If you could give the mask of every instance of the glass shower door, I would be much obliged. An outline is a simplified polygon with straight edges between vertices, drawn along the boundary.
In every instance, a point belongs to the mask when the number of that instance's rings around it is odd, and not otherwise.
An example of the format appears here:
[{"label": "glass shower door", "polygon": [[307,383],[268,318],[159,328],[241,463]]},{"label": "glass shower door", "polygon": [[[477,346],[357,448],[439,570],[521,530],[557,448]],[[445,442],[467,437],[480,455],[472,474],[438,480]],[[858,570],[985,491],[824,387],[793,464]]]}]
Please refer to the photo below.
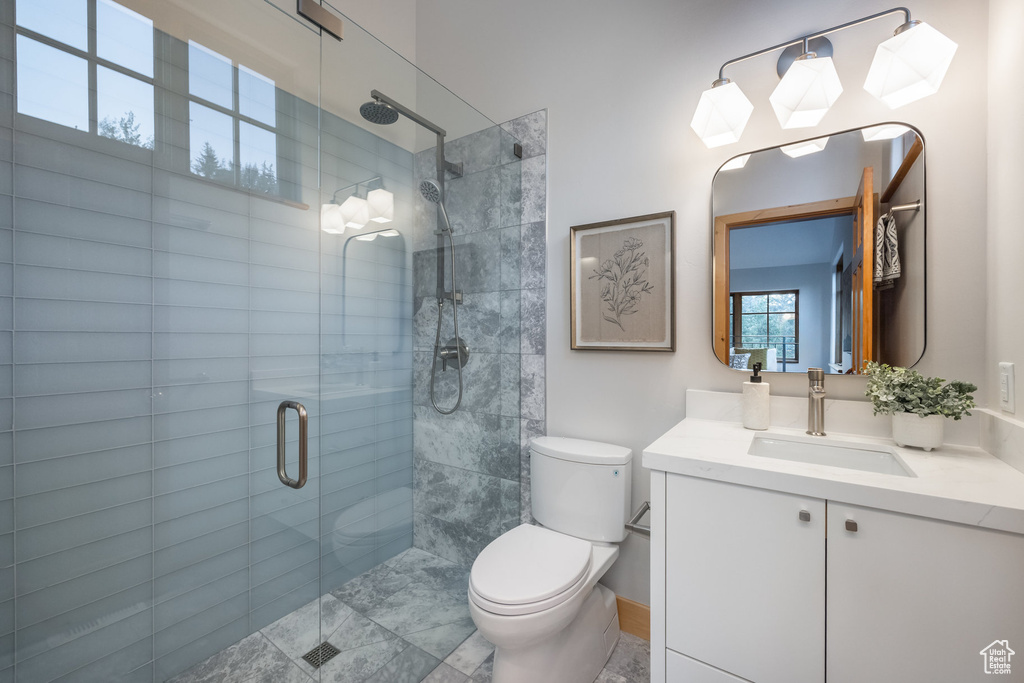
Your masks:
[{"label": "glass shower door", "polygon": [[[0,112],[0,354],[0,425],[0,679],[23,681],[164,681],[192,668],[254,659],[257,645],[274,637],[271,666],[302,667],[301,655],[320,643],[319,310],[320,246],[318,168],[319,32],[268,3],[246,1],[159,3],[133,0],[20,0],[2,3],[3,85],[7,105]],[[307,418],[308,474],[302,488],[287,487],[278,476],[278,412],[284,401],[303,405]],[[284,409],[285,477],[300,479],[298,404]],[[309,631],[296,635],[287,615],[310,615]]]}]

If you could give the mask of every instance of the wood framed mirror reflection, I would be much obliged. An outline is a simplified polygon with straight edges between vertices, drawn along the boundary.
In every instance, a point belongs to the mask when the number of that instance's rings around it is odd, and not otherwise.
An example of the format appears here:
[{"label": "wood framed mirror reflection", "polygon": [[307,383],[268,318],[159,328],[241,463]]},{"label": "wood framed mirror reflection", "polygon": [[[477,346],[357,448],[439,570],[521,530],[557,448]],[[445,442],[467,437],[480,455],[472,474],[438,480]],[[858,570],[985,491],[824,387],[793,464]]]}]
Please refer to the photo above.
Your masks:
[{"label": "wood framed mirror reflection", "polygon": [[926,344],[925,181],[924,142],[921,133],[905,123],[884,123],[756,152],[726,161],[713,181],[713,349],[720,362],[745,372],[760,361],[765,371],[803,373],[810,367],[821,367],[829,374],[855,374],[870,360],[909,367],[921,360]]}]

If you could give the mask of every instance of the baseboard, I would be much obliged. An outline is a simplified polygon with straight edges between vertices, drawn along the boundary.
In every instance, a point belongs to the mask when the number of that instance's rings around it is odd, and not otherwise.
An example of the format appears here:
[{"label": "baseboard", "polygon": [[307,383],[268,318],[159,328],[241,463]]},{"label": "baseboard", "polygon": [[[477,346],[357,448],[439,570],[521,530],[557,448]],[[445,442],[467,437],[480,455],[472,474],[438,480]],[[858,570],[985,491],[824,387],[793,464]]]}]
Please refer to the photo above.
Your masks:
[{"label": "baseboard", "polygon": [[646,640],[650,640],[650,607],[616,595],[618,613],[621,630]]}]

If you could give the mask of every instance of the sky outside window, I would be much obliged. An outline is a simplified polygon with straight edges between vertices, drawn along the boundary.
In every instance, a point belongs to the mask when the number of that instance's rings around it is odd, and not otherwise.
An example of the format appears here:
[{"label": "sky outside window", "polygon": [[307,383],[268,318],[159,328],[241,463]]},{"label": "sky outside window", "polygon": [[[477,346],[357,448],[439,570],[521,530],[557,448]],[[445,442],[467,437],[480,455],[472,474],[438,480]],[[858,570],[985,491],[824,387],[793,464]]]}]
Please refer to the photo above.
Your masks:
[{"label": "sky outside window", "polygon": [[88,51],[87,5],[87,0],[16,0],[17,23],[22,27],[84,51]]},{"label": "sky outside window", "polygon": [[99,57],[110,61],[147,76],[153,77],[153,21],[110,0],[97,0],[97,53]]},{"label": "sky outside window", "polygon": [[239,65],[239,105],[241,114],[271,126],[276,126],[276,107],[275,82],[242,65]]},{"label": "sky outside window", "polygon": [[189,93],[194,96],[229,109],[233,109],[232,63],[229,59],[200,44],[189,41]]},{"label": "sky outside window", "polygon": [[86,60],[41,43],[22,35],[17,35],[18,112],[80,130],[89,131],[89,107],[88,64]]},{"label": "sky outside window", "polygon": [[[190,102],[190,154],[193,161],[193,171],[205,177],[221,177],[223,173],[230,176],[234,156],[233,149],[233,124],[231,116],[214,110],[196,102]],[[223,170],[218,174],[217,165]]]},{"label": "sky outside window", "polygon": [[99,122],[99,134],[117,139],[142,147],[153,148],[155,135],[154,126],[154,98],[153,85],[98,65],[97,70],[97,111]]}]

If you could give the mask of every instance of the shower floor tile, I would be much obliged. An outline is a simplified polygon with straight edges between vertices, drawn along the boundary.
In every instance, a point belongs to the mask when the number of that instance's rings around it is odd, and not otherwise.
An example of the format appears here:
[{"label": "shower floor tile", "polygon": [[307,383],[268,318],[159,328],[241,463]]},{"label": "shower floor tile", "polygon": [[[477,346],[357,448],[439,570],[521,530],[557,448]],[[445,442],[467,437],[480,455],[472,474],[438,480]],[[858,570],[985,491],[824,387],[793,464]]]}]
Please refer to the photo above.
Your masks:
[{"label": "shower floor tile", "polygon": [[[330,683],[490,683],[494,648],[477,632],[469,616],[467,603],[468,569],[413,547],[364,573],[339,588],[314,601],[171,679],[168,683],[311,683],[315,680]],[[603,683],[643,683],[649,680],[649,642],[624,633],[599,681]],[[319,643],[321,634],[341,652],[317,670],[300,658]]]}]

